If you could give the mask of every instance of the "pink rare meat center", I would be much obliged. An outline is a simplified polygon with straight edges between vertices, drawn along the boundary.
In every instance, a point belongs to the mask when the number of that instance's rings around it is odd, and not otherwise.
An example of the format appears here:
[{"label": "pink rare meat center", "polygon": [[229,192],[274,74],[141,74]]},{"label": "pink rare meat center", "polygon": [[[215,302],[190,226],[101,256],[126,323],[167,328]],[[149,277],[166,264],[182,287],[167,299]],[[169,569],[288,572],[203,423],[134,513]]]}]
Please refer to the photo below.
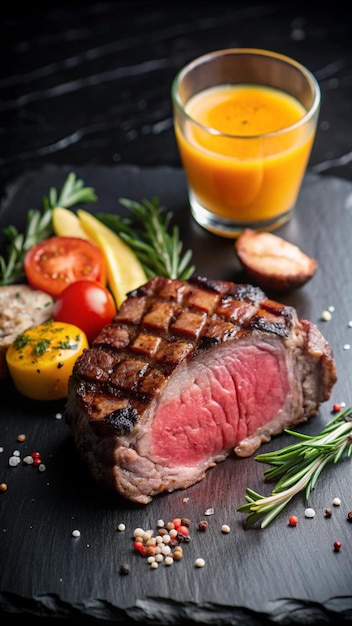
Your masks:
[{"label": "pink rare meat center", "polygon": [[167,386],[152,425],[152,455],[156,461],[173,468],[179,465],[189,466],[234,447],[234,442],[238,442],[274,417],[285,403],[289,389],[286,360],[283,351],[274,350],[269,344],[262,343],[258,345],[241,346],[241,351],[231,349],[215,350],[212,359],[207,354],[207,361],[201,360],[187,368]]}]

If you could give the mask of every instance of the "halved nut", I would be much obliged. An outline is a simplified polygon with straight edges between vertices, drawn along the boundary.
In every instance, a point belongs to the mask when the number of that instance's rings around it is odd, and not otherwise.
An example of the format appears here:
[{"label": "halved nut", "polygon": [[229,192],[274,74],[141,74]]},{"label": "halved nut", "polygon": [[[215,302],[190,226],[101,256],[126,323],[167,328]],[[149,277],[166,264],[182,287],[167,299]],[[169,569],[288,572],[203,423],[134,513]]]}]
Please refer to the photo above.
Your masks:
[{"label": "halved nut", "polygon": [[240,261],[250,279],[263,289],[281,292],[286,292],[300,287],[314,276],[317,266],[317,262],[306,254],[297,246],[276,235],[270,233],[249,229],[245,229],[235,242],[235,250]]}]

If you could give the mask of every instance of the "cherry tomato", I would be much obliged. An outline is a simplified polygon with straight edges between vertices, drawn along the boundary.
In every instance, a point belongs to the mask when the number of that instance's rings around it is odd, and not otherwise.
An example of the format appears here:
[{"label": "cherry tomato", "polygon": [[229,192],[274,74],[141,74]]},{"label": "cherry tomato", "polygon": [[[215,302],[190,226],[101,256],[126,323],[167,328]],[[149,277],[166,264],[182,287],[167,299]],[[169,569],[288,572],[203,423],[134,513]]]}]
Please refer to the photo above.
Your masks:
[{"label": "cherry tomato", "polygon": [[24,268],[28,282],[32,287],[46,292],[55,298],[70,284],[78,280],[92,280],[106,285],[106,260],[102,251],[95,243],[79,238],[54,236],[34,245],[27,253],[24,259]]},{"label": "cherry tomato", "polygon": [[58,321],[70,323],[79,327],[87,336],[89,343],[91,343],[105,325],[111,322],[116,312],[116,307],[115,302],[109,290],[104,286],[99,283],[85,280],[81,280],[73,283],[64,289],[58,297],[54,305],[54,319]]}]

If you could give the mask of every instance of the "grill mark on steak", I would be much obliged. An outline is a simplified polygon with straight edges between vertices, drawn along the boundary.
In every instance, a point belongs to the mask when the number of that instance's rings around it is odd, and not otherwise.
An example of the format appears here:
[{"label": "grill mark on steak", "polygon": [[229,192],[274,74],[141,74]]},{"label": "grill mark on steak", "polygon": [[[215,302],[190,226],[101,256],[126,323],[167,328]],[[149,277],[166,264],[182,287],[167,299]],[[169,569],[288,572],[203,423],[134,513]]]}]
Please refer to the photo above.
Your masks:
[{"label": "grill mark on steak", "polygon": [[329,398],[336,379],[336,370],[330,346],[315,325],[305,320],[299,320],[294,309],[269,299],[259,288],[198,277],[185,281],[157,277],[130,293],[118,311],[112,323],[105,327],[94,341],[93,346],[77,359],[70,381],[65,416],[71,428],[78,451],[88,464],[94,479],[136,502],[147,503],[157,493],[187,487],[202,479],[207,469],[227,457],[233,448],[239,456],[248,456],[272,436],[317,414],[320,404]]}]

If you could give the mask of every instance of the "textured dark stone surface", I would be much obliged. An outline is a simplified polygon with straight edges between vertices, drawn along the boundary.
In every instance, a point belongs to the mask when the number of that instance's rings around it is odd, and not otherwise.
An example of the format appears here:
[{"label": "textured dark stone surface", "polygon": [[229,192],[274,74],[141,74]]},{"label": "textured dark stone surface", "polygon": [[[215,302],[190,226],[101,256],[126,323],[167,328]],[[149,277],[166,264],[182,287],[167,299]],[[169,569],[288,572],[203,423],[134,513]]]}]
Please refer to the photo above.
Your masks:
[{"label": "textured dark stone surface", "polygon": [[[1,404],[0,426],[2,453],[0,457],[0,480],[8,483],[8,490],[0,496],[0,604],[8,620],[25,612],[50,623],[57,617],[68,621],[92,618],[99,623],[171,625],[304,624],[352,623],[352,536],[346,513],[352,509],[351,491],[352,463],[347,460],[324,472],[309,504],[317,511],[314,519],[304,518],[305,503],[303,495],[297,496],[276,521],[265,530],[243,530],[243,516],[235,508],[243,503],[246,486],[269,494],[270,487],[263,482],[263,467],[253,459],[230,458],[207,473],[204,481],[187,490],[156,498],[147,506],[135,505],[113,494],[104,492],[93,485],[74,448],[68,427],[54,416],[64,405],[31,402],[17,395],[7,381],[0,381]],[[350,203],[352,184],[338,178],[307,174],[293,220],[278,232],[317,259],[319,267],[314,278],[298,291],[285,297],[285,301],[296,306],[300,315],[317,323],[333,347],[339,378],[330,401],[323,405],[319,414],[298,430],[315,435],[330,418],[333,402],[352,404],[351,353],[343,347],[352,340],[348,324],[352,309],[349,244],[352,234]],[[222,240],[193,225],[188,213],[186,186],[182,170],[170,168],[140,168],[120,165],[113,167],[76,167],[77,174],[95,187],[99,199],[96,207],[116,211],[116,198],[121,196],[148,197],[152,189],[160,195],[164,204],[173,210],[185,244],[192,247],[197,272],[210,278],[225,278],[240,282],[244,279],[233,251],[233,242]],[[169,568],[160,566],[157,571],[150,570],[145,560],[133,551],[131,535],[135,527],[155,527],[158,519],[169,520],[176,516],[191,518],[191,543],[185,546],[183,559]],[[0,226],[7,224],[15,209],[21,212],[26,202],[35,207],[49,186],[59,186],[68,170],[51,166],[18,179],[0,212]],[[16,447],[23,457],[35,449],[40,451],[47,468],[43,474],[28,466],[8,467],[8,458]],[[209,507],[214,507],[206,534],[197,530],[198,522]],[[336,495],[343,501],[328,521],[324,516],[325,509]],[[289,442],[288,435],[281,435],[265,446],[267,450],[281,447]],[[336,307],[329,323],[321,321],[321,314],[330,304]],[[286,521],[290,513],[298,515],[299,525],[291,529]],[[206,566],[199,570],[193,566],[197,556],[205,558]],[[122,577],[119,566],[127,561],[131,574]],[[231,534],[221,534],[222,523],[230,524]],[[333,551],[334,540],[342,541],[341,552]],[[19,433],[26,433],[26,441],[20,445],[16,439]],[[74,527],[82,531],[79,540],[71,537]],[[126,532],[116,530],[120,521],[126,523]],[[20,227],[26,212],[17,215]]]}]

